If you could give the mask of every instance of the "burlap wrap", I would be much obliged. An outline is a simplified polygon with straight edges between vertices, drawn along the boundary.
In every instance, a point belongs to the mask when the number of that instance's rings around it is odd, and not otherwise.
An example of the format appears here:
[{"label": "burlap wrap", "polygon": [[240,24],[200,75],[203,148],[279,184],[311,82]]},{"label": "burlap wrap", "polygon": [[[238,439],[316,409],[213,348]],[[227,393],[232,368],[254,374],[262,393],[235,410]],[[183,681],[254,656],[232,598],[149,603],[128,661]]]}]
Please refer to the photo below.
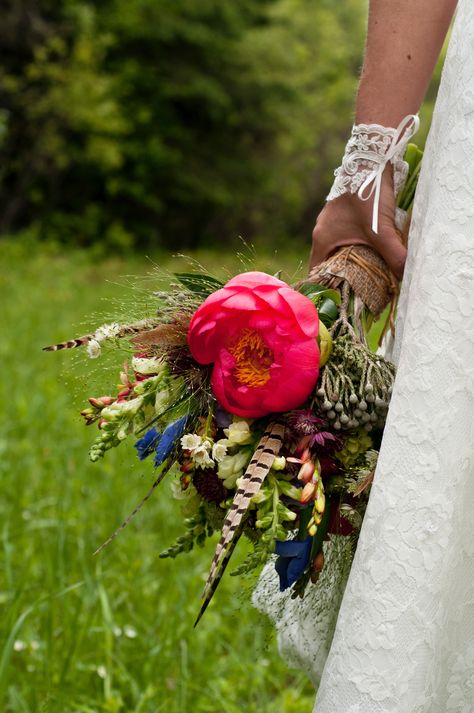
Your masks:
[{"label": "burlap wrap", "polygon": [[340,288],[343,282],[347,281],[354,292],[364,303],[374,316],[379,316],[385,308],[398,294],[398,284],[393,275],[380,255],[369,247],[360,245],[341,248],[323,263],[313,268],[304,282],[321,284],[333,288]]},{"label": "burlap wrap", "polygon": [[[399,288],[398,282],[380,255],[370,247],[361,245],[356,245],[341,248],[325,261],[312,269],[308,277],[300,283],[316,283],[339,289],[345,280],[354,292],[364,303],[374,316],[379,316],[388,304],[394,301],[398,294]],[[407,246],[411,219],[411,214],[405,215],[402,227],[398,231],[402,245]]]}]

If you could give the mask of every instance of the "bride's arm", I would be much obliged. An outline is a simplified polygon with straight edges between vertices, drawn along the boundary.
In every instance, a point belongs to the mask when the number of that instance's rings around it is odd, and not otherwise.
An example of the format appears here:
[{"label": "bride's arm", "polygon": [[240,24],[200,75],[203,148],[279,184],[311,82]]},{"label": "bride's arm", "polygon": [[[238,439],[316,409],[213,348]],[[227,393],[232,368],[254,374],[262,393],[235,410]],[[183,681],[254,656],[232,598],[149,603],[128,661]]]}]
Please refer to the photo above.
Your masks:
[{"label": "bride's arm", "polygon": [[[456,6],[456,0],[370,0],[368,30],[364,62],[356,101],[355,123],[375,123],[395,128],[404,116],[418,111],[424,97]],[[319,263],[339,246],[356,243],[369,244],[380,252],[397,276],[401,276],[406,254],[396,232],[394,223],[395,203],[393,196],[391,164],[384,172],[380,206],[378,236],[371,230],[372,200],[363,202],[354,194],[347,193],[327,203],[319,215],[313,234],[312,265]]]},{"label": "bride's arm", "polygon": [[387,126],[396,127],[405,115],[417,112],[424,97],[456,6],[456,0],[371,0],[370,5],[365,56],[356,104],[355,123],[377,123]]}]

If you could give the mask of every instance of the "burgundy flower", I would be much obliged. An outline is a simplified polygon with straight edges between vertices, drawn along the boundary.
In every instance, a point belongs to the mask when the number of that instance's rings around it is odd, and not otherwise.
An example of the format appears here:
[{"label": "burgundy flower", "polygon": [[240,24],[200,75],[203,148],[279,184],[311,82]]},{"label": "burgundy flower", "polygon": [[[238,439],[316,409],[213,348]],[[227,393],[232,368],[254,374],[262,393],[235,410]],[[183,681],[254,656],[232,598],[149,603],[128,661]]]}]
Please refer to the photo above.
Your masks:
[{"label": "burgundy flower", "polygon": [[228,492],[219,478],[215,470],[211,469],[197,469],[194,474],[193,479],[193,483],[200,496],[207,501],[219,504],[226,499]]}]

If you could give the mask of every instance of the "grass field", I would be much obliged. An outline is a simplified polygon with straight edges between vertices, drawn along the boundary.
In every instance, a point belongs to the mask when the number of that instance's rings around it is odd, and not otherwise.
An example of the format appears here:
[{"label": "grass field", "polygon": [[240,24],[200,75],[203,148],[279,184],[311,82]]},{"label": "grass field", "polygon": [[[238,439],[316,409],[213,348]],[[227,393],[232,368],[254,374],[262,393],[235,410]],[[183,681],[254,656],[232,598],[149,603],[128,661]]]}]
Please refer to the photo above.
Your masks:
[{"label": "grass field", "polygon": [[[4,244],[0,280],[2,327],[0,348],[3,377],[1,381],[2,425],[0,436],[0,464],[2,495],[0,502],[0,712],[24,713],[309,713],[315,696],[302,673],[289,671],[279,658],[271,629],[249,603],[251,581],[245,585],[228,576],[197,630],[192,628],[214,543],[172,562],[157,556],[178,535],[178,512],[165,484],[118,539],[96,559],[92,553],[145,493],[153,476],[151,462],[138,463],[130,446],[109,453],[104,461],[91,465],[87,449],[95,434],[91,428],[85,428],[79,414],[87,395],[97,395],[115,383],[113,370],[97,378],[98,364],[77,353],[44,354],[41,349],[45,344],[73,336],[108,317],[117,299],[133,302],[135,292],[125,286],[124,275],[144,276],[152,267],[148,260],[98,262],[84,253],[30,250],[23,244]],[[234,257],[207,255],[202,261],[211,268],[220,265],[236,268]],[[269,269],[284,261],[274,259],[259,264]]]}]

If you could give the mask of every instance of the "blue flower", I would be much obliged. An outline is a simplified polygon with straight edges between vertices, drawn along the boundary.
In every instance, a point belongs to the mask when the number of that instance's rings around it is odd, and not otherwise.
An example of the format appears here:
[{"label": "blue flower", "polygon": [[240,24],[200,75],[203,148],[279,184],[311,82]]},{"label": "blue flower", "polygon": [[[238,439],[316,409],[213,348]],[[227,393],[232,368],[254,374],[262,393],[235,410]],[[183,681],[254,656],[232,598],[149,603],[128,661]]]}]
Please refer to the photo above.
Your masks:
[{"label": "blue flower", "polygon": [[172,423],[166,427],[156,447],[154,463],[155,467],[159,466],[166,460],[173,450],[176,442],[183,434],[188,420],[188,415],[185,415]]},{"label": "blue flower", "polygon": [[137,450],[137,455],[140,460],[144,460],[146,458],[154,451],[158,444],[161,437],[161,435],[157,429],[153,427],[140,439],[133,445]]},{"label": "blue flower", "polygon": [[280,591],[283,591],[293,585],[299,578],[303,574],[309,563],[313,541],[313,537],[309,536],[305,540],[277,541],[275,551],[279,556],[275,563],[275,567],[280,579]]}]

